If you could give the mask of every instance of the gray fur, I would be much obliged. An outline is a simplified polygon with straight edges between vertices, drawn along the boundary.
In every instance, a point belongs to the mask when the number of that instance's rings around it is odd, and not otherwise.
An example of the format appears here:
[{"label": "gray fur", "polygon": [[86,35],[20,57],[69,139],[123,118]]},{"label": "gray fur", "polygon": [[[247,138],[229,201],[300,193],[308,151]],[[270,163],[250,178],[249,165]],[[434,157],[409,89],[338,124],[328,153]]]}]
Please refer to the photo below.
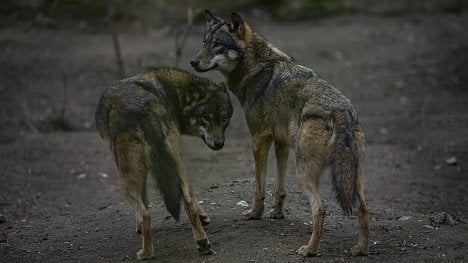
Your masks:
[{"label": "gray fur", "polygon": [[213,254],[210,243],[202,227],[211,221],[199,205],[188,182],[181,156],[181,135],[200,136],[210,149],[219,150],[224,146],[224,133],[232,114],[232,106],[225,86],[216,84],[208,80],[174,68],[147,68],[137,75],[120,81],[113,86],[103,91],[95,114],[96,126],[101,136],[111,149],[121,179],[122,185],[128,199],[137,209],[137,231],[143,234],[143,247],[137,254],[137,259],[148,259],[154,255],[152,241],[151,224],[146,186],[148,174],[154,177],[167,209],[174,219],[178,221],[180,214],[181,198],[193,229],[194,237],[201,254]]},{"label": "gray fur", "polygon": [[269,148],[274,142],[277,167],[277,179],[275,189],[275,200],[273,208],[269,213],[270,218],[284,218],[285,179],[289,148],[294,148],[296,155],[296,165],[299,183],[311,206],[314,221],[312,235],[308,244],[299,248],[298,253],[305,256],[314,256],[318,254],[325,213],[319,194],[319,179],[326,166],[332,165],[333,183],[337,198],[345,214],[350,214],[355,200],[359,200],[358,216],[360,224],[360,232],[358,244],[352,249],[354,255],[367,255],[369,230],[368,225],[368,210],[363,191],[363,177],[364,135],[358,123],[353,105],[340,91],[321,78],[312,70],[299,64],[290,56],[270,44],[259,34],[253,31],[240,15],[232,13],[229,23],[207,11],[206,13],[209,38],[205,38],[203,48],[190,63],[199,72],[214,70],[220,71],[226,79],[229,88],[237,97],[242,105],[248,126],[251,133],[255,163],[255,196],[252,208],[243,212],[246,220],[261,219],[264,209],[265,191],[265,179]]}]

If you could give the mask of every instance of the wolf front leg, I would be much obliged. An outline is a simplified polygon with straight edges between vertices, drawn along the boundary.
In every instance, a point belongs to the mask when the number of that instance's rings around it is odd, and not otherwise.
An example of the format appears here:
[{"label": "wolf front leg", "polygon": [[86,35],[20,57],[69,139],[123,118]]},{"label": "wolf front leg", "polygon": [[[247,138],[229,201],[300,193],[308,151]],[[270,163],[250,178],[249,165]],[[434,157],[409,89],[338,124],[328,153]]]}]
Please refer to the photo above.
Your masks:
[{"label": "wolf front leg", "polygon": [[[203,255],[208,255],[213,254],[213,250],[206,234],[202,226],[201,216],[203,216],[199,214],[199,209],[196,198],[193,195],[193,191],[187,180],[186,175],[185,178],[181,180],[181,185],[183,196],[184,205],[186,213],[191,223],[192,227],[193,235],[198,247],[198,252]],[[207,218],[206,213],[204,216]]]},{"label": "wolf front leg", "polygon": [[196,199],[194,195],[192,195],[192,200],[194,204],[196,207],[197,213],[198,211],[199,216],[202,226],[206,226],[210,224],[212,222],[207,214],[199,204],[197,199]]},{"label": "wolf front leg", "polygon": [[[202,226],[201,216],[198,212],[203,210],[198,206],[197,199],[194,197],[192,188],[189,183],[185,172],[185,168],[182,163],[181,158],[178,158],[178,167],[182,193],[185,211],[192,226],[193,235],[198,247],[198,252],[203,255],[213,254],[213,250],[211,249],[211,245],[205,232]],[[207,218],[206,214],[204,215]]]},{"label": "wolf front leg", "polygon": [[258,136],[254,135],[253,140],[253,153],[255,161],[255,186],[256,184],[255,192],[254,203],[251,209],[244,211],[244,216],[246,220],[256,220],[261,219],[264,211],[265,187],[265,180],[267,169],[267,165],[268,153],[272,140],[272,136]]},{"label": "wolf front leg", "polygon": [[[213,253],[213,250],[211,249],[211,245],[205,232],[203,228],[200,216],[200,212],[204,212],[198,205],[197,199],[194,197],[192,187],[190,186],[182,160],[181,152],[181,140],[180,136],[178,132],[173,131],[168,133],[169,135],[167,141],[174,154],[173,156],[175,160],[177,167],[177,173],[180,180],[180,184],[185,211],[192,226],[193,235],[198,247],[198,252],[203,255],[208,255]],[[204,216],[207,217],[205,213]]]}]

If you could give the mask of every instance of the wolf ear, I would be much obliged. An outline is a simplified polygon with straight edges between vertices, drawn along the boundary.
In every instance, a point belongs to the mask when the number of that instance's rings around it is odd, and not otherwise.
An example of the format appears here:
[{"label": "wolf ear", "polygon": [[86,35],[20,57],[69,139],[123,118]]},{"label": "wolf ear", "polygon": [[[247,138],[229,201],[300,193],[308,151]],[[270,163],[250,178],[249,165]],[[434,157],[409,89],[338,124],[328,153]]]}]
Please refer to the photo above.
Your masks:
[{"label": "wolf ear", "polygon": [[205,16],[207,24],[208,29],[209,28],[213,25],[217,23],[221,20],[221,18],[215,15],[209,10],[205,10]]},{"label": "wolf ear", "polygon": [[245,31],[246,31],[246,27],[244,22],[240,15],[236,13],[232,13],[231,15],[231,19],[229,25],[229,29],[230,33],[236,34],[240,39],[244,39]]}]

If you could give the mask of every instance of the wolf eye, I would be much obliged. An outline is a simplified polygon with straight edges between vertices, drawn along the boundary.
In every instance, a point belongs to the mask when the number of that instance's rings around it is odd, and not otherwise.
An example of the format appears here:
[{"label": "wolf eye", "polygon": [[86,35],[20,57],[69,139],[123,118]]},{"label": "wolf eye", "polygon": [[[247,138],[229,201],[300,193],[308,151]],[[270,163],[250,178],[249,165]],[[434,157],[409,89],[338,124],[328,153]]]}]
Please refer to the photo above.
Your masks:
[{"label": "wolf eye", "polygon": [[222,43],[220,42],[215,42],[214,47],[221,47],[222,45]]},{"label": "wolf eye", "polygon": [[229,121],[228,120],[228,118],[227,117],[223,117],[222,121],[225,122]]}]

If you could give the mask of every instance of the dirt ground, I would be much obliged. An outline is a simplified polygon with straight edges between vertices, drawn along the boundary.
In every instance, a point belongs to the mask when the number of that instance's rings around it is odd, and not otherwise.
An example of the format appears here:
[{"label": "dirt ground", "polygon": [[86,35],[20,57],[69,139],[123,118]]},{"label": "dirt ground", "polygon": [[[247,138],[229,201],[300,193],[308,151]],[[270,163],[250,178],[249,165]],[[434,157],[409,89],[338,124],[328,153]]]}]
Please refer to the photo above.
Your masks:
[{"label": "dirt ground", "polygon": [[[197,196],[213,222],[205,228],[217,254],[199,257],[185,213],[177,223],[168,215],[151,183],[151,210],[156,262],[468,262],[468,193],[468,120],[466,107],[468,99],[468,12],[457,15],[407,15],[388,17],[360,15],[339,16],[315,22],[280,23],[263,18],[252,17],[247,21],[274,44],[317,72],[347,95],[356,106],[367,137],[366,176],[366,195],[371,211],[370,256],[362,258],[352,258],[349,249],[357,240],[357,217],[344,217],[333,199],[329,175],[322,176],[322,196],[328,206],[320,257],[305,259],[295,253],[296,249],[307,242],[311,234],[310,209],[296,182],[293,155],[290,161],[287,183],[286,219],[279,220],[244,221],[239,201],[251,202],[254,191],[251,140],[238,102],[234,99],[235,114],[228,129],[225,148],[217,153],[209,150],[199,138],[184,138],[184,161]],[[96,32],[88,27],[82,30],[67,31],[36,28],[26,32],[14,29],[1,29],[0,37],[0,262],[103,262],[136,261],[135,255],[141,245],[141,238],[135,233],[134,212],[123,196],[110,153],[94,129],[94,112],[100,92],[118,78],[111,36],[105,32]],[[173,37],[164,32],[127,28],[120,36],[126,69],[130,75],[143,66],[174,65]],[[199,24],[190,33],[180,66],[192,72],[188,62],[199,50],[204,25]],[[63,106],[72,131],[43,131],[47,119],[60,112]],[[275,171],[274,158],[270,158],[267,182],[268,186],[267,207],[272,206]],[[219,72],[203,75],[221,81]]]}]

